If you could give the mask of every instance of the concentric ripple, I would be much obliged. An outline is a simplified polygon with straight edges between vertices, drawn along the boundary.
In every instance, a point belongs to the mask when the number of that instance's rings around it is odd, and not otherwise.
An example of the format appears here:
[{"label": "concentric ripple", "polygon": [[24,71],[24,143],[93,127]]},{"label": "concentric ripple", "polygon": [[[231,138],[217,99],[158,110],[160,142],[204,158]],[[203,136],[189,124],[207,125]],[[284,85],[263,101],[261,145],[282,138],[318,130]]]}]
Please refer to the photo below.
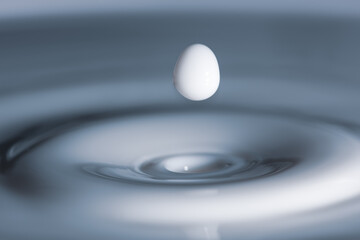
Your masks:
[{"label": "concentric ripple", "polygon": [[261,160],[249,156],[241,158],[223,154],[215,153],[186,153],[184,154],[170,155],[147,160],[137,166],[123,166],[111,165],[105,166],[96,164],[92,164],[84,166],[84,170],[95,175],[102,177],[120,181],[124,180],[147,183],[170,184],[210,184],[234,181],[242,181],[256,178],[269,176],[284,170],[292,166],[296,163],[294,159],[267,159]]},{"label": "concentric ripple", "polygon": [[[197,111],[190,110],[164,111],[132,115],[107,117],[83,122],[58,133],[34,145],[17,159],[16,165],[9,171],[11,182],[18,182],[26,176],[29,187],[35,189],[44,184],[54,189],[63,189],[81,202],[87,199],[95,199],[103,214],[107,214],[107,218],[114,218],[124,222],[168,224],[190,223],[199,224],[205,221],[221,223],[240,221],[255,221],[321,208],[347,200],[359,194],[360,152],[360,141],[342,127],[321,122],[270,114],[217,110]],[[203,196],[188,194],[193,191],[201,191],[204,185],[214,188],[215,195],[203,202]],[[86,205],[87,212],[95,214],[93,207]],[[198,209],[202,214],[193,215],[193,209]],[[205,209],[217,209],[209,212]]]}]

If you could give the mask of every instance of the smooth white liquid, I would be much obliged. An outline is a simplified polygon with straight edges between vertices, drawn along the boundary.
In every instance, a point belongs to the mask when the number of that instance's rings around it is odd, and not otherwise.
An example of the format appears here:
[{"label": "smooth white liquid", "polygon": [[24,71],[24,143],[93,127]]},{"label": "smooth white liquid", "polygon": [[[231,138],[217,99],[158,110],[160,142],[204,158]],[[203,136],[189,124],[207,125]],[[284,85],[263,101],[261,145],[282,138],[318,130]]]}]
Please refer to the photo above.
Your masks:
[{"label": "smooth white liquid", "polygon": [[185,98],[195,101],[199,101],[204,100],[212,96],[217,91],[220,81],[220,73],[217,58],[210,48],[202,44],[193,44],[186,48],[179,58],[175,66],[174,71],[173,79],[175,87]]}]

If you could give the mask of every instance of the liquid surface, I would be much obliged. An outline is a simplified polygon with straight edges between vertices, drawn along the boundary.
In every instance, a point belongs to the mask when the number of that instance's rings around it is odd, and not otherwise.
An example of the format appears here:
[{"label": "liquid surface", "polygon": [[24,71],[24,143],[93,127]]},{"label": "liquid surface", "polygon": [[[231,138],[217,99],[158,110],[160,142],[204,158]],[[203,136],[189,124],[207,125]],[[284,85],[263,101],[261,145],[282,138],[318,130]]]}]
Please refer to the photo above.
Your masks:
[{"label": "liquid surface", "polygon": [[[358,58],[360,35],[357,20],[336,20],[288,19],[229,16],[212,16],[161,16],[88,19],[83,21],[29,23],[1,25],[1,72],[0,105],[0,158],[1,166],[0,189],[0,238],[17,240],[118,239],[230,240],[234,239],[269,240],[359,240],[360,204],[360,143],[359,84],[354,80],[359,73]],[[205,38],[217,51],[224,73],[221,90],[206,102],[184,101],[170,83],[173,60],[177,57],[173,47],[180,49],[190,42],[203,42]]]}]

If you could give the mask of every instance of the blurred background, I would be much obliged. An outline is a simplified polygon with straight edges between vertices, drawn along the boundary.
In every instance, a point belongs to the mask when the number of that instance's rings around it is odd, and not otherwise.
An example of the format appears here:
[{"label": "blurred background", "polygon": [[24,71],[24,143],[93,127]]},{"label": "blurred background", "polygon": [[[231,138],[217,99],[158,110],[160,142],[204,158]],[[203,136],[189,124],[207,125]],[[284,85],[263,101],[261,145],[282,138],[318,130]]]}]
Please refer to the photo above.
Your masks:
[{"label": "blurred background", "polygon": [[[0,5],[0,190],[0,239],[219,239],[356,240],[360,238],[360,192],[358,140],[360,117],[360,3],[356,1],[317,0],[313,1],[258,0],[188,1],[135,0],[131,1],[37,0],[1,0]],[[205,164],[204,171],[209,171],[212,160],[221,161],[231,155],[259,165],[238,179],[239,172],[217,176],[222,181],[214,185],[210,177],[206,176],[204,185],[172,185],[172,176],[158,180],[158,170],[133,167],[133,163],[145,159],[159,163],[165,157],[190,153],[215,153]],[[184,48],[193,43],[204,43],[213,50],[219,61],[221,76],[220,88],[213,97],[203,102],[190,102],[177,93],[172,84],[172,71],[178,57]],[[252,191],[259,200],[248,206],[240,200]],[[263,160],[248,160],[244,151]],[[269,187],[276,189],[273,194],[264,192]],[[305,198],[294,200],[297,193]],[[189,176],[186,181],[203,176]],[[298,191],[292,186],[299,184]],[[271,198],[278,193],[279,199]],[[270,158],[275,160],[269,165]]]}]

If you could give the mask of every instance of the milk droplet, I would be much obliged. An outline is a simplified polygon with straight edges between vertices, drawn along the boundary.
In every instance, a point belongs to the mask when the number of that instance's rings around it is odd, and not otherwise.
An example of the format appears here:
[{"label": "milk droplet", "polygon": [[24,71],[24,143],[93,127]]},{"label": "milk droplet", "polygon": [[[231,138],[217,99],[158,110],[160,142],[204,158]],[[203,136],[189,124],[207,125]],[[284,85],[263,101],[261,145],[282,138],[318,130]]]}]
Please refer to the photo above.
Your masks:
[{"label": "milk droplet", "polygon": [[217,58],[210,48],[202,44],[193,44],[186,48],[179,57],[174,69],[173,79],[175,87],[183,96],[191,100],[196,101],[204,100],[212,96],[217,91],[220,80],[220,73]]}]

